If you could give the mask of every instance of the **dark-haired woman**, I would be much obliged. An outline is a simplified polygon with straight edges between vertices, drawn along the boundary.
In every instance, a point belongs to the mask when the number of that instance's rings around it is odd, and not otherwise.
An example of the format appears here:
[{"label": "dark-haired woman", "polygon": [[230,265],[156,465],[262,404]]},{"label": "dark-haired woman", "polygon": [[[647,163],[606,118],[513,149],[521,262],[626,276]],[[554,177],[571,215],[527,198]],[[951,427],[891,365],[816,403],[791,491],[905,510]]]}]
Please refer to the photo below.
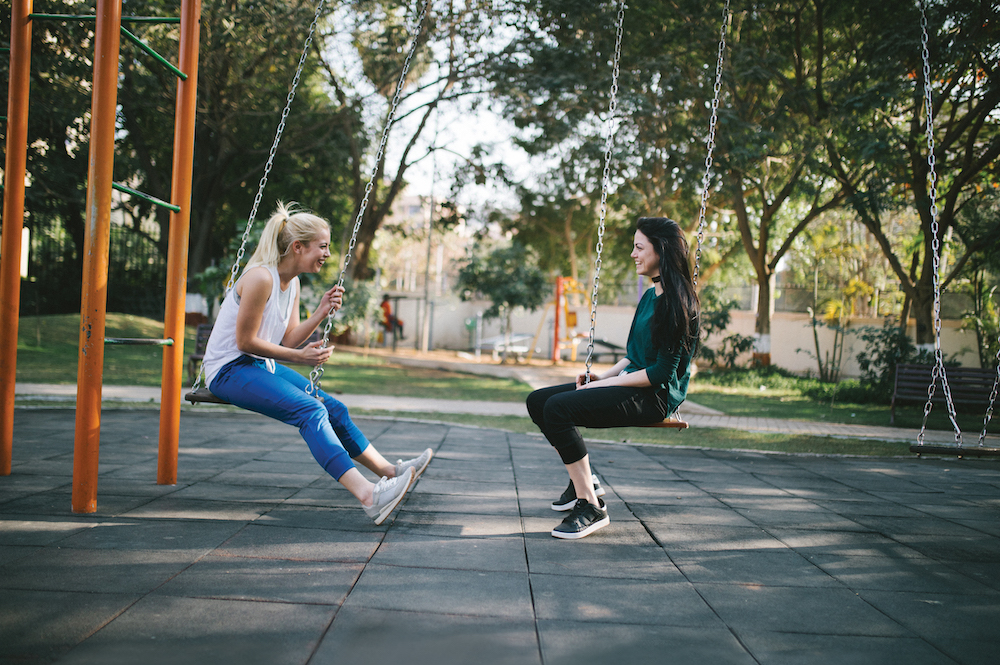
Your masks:
[{"label": "dark-haired woman", "polygon": [[559,499],[551,504],[554,511],[572,511],[551,533],[554,537],[568,539],[582,538],[609,524],[610,520],[602,496],[605,492],[591,471],[587,450],[578,427],[602,428],[646,425],[658,422],[671,415],[685,399],[690,376],[690,365],[697,346],[699,331],[699,303],[689,268],[687,243],[677,223],[667,218],[639,218],[631,255],[638,274],[651,278],[654,284],[643,296],[638,304],[626,346],[627,356],[603,374],[579,375],[575,383],[534,390],[526,401],[529,415],[560,456],[570,477],[570,483]]}]

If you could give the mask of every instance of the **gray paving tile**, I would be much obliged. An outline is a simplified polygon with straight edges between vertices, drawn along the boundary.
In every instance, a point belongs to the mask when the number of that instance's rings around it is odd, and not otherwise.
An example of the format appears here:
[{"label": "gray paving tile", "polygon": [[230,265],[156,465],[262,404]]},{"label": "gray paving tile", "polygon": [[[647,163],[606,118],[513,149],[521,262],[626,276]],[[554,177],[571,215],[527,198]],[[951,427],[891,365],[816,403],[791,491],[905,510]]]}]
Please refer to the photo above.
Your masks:
[{"label": "gray paving tile", "polygon": [[103,520],[92,528],[73,534],[57,544],[65,547],[89,549],[140,550],[156,551],[161,550],[191,550],[203,552],[213,549],[226,540],[244,526],[244,522],[235,522],[200,520],[142,520],[115,519]]},{"label": "gray paving tile", "polygon": [[676,582],[684,582],[684,577],[663,550],[651,543],[619,542],[606,538],[596,539],[598,535],[602,535],[610,529],[604,529],[583,542],[569,542],[551,537],[547,534],[525,538],[524,543],[527,553],[529,569],[532,574],[539,573],[587,578],[594,577],[642,579]]},{"label": "gray paving tile", "polygon": [[923,640],[915,637],[883,637],[815,635],[787,632],[777,633],[739,632],[740,638],[760,664],[769,665],[799,665],[805,663],[812,665],[910,665],[917,663],[924,665],[955,665],[956,661]]},{"label": "gray paving tile", "polygon": [[258,665],[299,665],[307,661],[335,614],[336,606],[207,599],[195,599],[162,595],[151,595],[142,599],[116,619],[66,654],[59,662],[75,665],[131,665],[137,663],[148,665],[174,665],[178,663],[236,663]]},{"label": "gray paving tile", "polygon": [[629,503],[629,507],[637,517],[645,522],[656,522],[669,525],[722,525],[729,526],[754,527],[755,523],[735,511],[719,506],[664,505],[633,503]]},{"label": "gray paving tile", "polygon": [[749,665],[756,662],[727,628],[722,627],[706,628],[681,627],[666,625],[658,626],[611,623],[540,620],[537,625],[546,665],[573,665],[583,663],[626,663],[630,665],[661,665],[668,662],[672,665]]},{"label": "gray paving tile", "polygon": [[[450,495],[414,492],[406,499],[406,512],[429,512],[456,513],[476,515],[492,515],[510,517],[517,517],[519,513],[517,501],[511,500],[500,500],[490,497],[471,495]],[[424,482],[422,477],[419,482]]]},{"label": "gray paving tile", "polygon": [[694,583],[724,583],[740,585],[790,586],[801,587],[841,587],[837,579],[794,551],[760,551],[744,550],[738,551],[671,552],[671,558],[688,580]]},{"label": "gray paving tile", "polygon": [[851,590],[839,588],[773,587],[751,584],[742,585],[702,583],[698,585],[699,593],[724,622],[739,634],[747,632],[789,632],[825,635],[899,637],[913,637],[912,633],[863,600]]},{"label": "gray paving tile", "polygon": [[372,563],[392,566],[454,569],[522,573],[527,573],[524,542],[520,536],[505,536],[478,538],[433,536],[424,534],[418,529],[392,529],[372,558]]},{"label": "gray paving tile", "polygon": [[417,486],[411,491],[415,493],[446,494],[464,496],[482,496],[499,500],[512,500],[516,498],[516,491],[515,486],[511,481],[493,482],[486,480],[446,480],[430,478],[421,478]]},{"label": "gray paving tile", "polygon": [[524,618],[532,615],[532,600],[527,574],[446,569],[402,568],[369,564],[344,604],[345,609],[369,608],[455,615],[512,618]]},{"label": "gray paving tile", "polygon": [[631,624],[655,626],[683,626],[703,628],[724,628],[712,610],[701,598],[693,586],[684,581],[668,582],[645,579],[631,579],[587,577],[584,581],[570,576],[531,573],[531,586],[537,618],[566,621]]},{"label": "gray paving tile", "polygon": [[451,663],[475,663],[479,665],[542,665],[534,621],[528,618],[473,617],[350,607],[344,607],[339,612],[311,662],[362,665],[399,662],[415,665],[443,665]]},{"label": "gray paving tile", "polygon": [[993,642],[1000,650],[1000,636],[995,630],[1000,614],[1000,593],[983,594],[944,594],[940,593],[860,590],[860,597],[884,614],[933,643],[938,639],[981,641]]},{"label": "gray paving tile", "polygon": [[136,550],[92,549],[47,548],[33,556],[17,560],[3,566],[0,576],[0,589],[29,589],[51,591],[71,591],[119,594],[141,594],[149,592],[193,563],[201,554],[190,551],[162,550],[149,552]]},{"label": "gray paving tile", "polygon": [[0,660],[9,663],[33,663],[50,662],[116,617],[138,599],[137,595],[106,593],[5,589],[0,596]]},{"label": "gray paving tile", "polygon": [[385,532],[397,512],[381,525],[376,526],[363,510],[359,502],[355,502],[355,507],[347,508],[331,508],[285,503],[271,510],[255,522],[259,524],[269,526],[375,532]]},{"label": "gray paving tile", "polygon": [[976,580],[973,575],[962,574],[954,568],[926,558],[896,558],[869,556],[820,555],[809,555],[810,561],[849,588],[857,590],[918,591],[934,593],[958,593],[976,595],[996,593],[996,590]]},{"label": "gray paving tile", "polygon": [[782,543],[804,555],[809,556],[820,554],[848,556],[881,556],[902,558],[922,556],[916,549],[881,534],[861,531],[836,531],[808,530],[780,527],[767,530]]},{"label": "gray paving tile", "polygon": [[234,521],[253,521],[277,505],[277,501],[270,503],[183,498],[174,494],[150,500],[140,506],[126,512],[120,516],[127,519],[197,520]]},{"label": "gray paving tile", "polygon": [[786,545],[766,531],[757,527],[746,527],[722,525],[686,525],[672,524],[655,521],[650,521],[646,525],[667,552],[680,551],[758,550],[772,550],[781,551],[788,549]]},{"label": "gray paving tile", "polygon": [[249,558],[209,555],[199,560],[157,589],[157,593],[173,596],[197,597],[236,600],[254,600],[271,602],[341,605],[365,566],[361,563],[342,563],[272,559]]},{"label": "gray paving tile", "polygon": [[448,512],[408,511],[404,505],[396,517],[395,527],[415,531],[426,535],[452,537],[485,537],[508,536],[520,537],[522,533],[521,519],[515,515],[491,515]]},{"label": "gray paving tile", "polygon": [[5,545],[38,546],[49,544],[63,540],[73,535],[95,527],[96,521],[85,518],[76,517],[61,519],[44,515],[36,516],[6,516],[0,517],[0,544]]},{"label": "gray paving tile", "polygon": [[218,547],[213,553],[233,557],[239,557],[284,560],[325,562],[362,563],[368,561],[379,546],[384,536],[382,530],[364,531],[349,531],[286,527],[249,524]]}]

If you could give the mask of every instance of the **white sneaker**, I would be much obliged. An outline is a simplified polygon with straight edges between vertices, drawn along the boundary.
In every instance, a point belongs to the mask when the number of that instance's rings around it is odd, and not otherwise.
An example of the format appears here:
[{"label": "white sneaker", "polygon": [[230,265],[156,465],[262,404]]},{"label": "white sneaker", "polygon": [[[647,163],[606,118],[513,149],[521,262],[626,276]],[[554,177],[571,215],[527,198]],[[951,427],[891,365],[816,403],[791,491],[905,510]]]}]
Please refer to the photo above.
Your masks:
[{"label": "white sneaker", "polygon": [[373,504],[369,507],[363,507],[367,515],[374,519],[375,525],[380,525],[404,497],[413,482],[414,474],[412,469],[407,468],[403,474],[394,478],[382,477],[375,485],[373,492]]},{"label": "white sneaker", "polygon": [[395,466],[396,474],[398,476],[402,475],[403,471],[408,468],[413,468],[414,472],[414,480],[416,480],[423,472],[433,457],[433,449],[427,448],[420,456],[406,461],[398,460]]}]

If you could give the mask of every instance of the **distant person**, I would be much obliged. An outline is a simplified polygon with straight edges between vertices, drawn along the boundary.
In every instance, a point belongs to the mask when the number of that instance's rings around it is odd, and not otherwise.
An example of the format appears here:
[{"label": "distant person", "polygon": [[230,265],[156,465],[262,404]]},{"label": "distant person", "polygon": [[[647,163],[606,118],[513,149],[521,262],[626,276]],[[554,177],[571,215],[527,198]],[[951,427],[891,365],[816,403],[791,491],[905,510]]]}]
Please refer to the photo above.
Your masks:
[{"label": "distant person", "polygon": [[[318,399],[306,392],[310,380],[276,361],[321,365],[329,359],[332,348],[321,348],[321,340],[301,346],[330,312],[341,308],[344,289],[338,285],[326,292],[310,318],[299,321],[300,273],[318,273],[329,256],[330,228],[323,218],[279,204],[276,213],[267,221],[257,248],[239,280],[225,298],[208,343],[204,360],[207,386],[214,395],[230,403],[298,427],[316,461],[360,501],[367,515],[379,525],[391,513],[430,461],[433,452],[429,447],[417,458],[390,464],[371,444],[351,420],[344,404],[317,388]],[[382,478],[375,483],[368,481],[353,464],[356,460]]]},{"label": "distant person", "polygon": [[569,486],[551,506],[554,511],[572,511],[551,533],[555,538],[580,539],[611,523],[602,496],[606,493],[592,473],[586,446],[577,426],[600,428],[649,425],[664,420],[685,400],[690,376],[690,366],[699,338],[699,302],[689,268],[687,243],[677,223],[667,218],[639,218],[631,255],[637,274],[650,277],[654,284],[642,297],[637,307],[626,347],[627,356],[603,374],[578,375],[576,382],[537,390],[526,399],[529,415],[561,457],[570,478]]},{"label": "distant person", "polygon": [[398,336],[399,339],[405,339],[403,328],[403,321],[396,317],[393,313],[392,303],[388,294],[384,294],[380,305],[383,315],[383,326],[386,332],[391,332],[394,336]]}]

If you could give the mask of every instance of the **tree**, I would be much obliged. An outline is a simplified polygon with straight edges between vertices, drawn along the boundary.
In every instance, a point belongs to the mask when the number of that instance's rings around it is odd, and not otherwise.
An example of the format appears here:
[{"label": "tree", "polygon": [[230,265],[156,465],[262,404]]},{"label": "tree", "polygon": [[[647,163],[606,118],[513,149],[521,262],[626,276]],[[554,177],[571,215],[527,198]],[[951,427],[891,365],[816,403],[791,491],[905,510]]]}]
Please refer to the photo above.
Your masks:
[{"label": "tree", "polygon": [[[487,254],[480,252],[472,253],[459,272],[457,287],[464,301],[483,296],[492,303],[484,313],[485,319],[502,318],[504,333],[509,341],[513,309],[519,307],[534,310],[544,304],[549,290],[544,274],[537,266],[537,257],[516,241],[511,246],[498,248]],[[506,362],[508,342],[505,346],[502,362]]]},{"label": "tree", "polygon": [[[997,36],[998,11],[995,3],[977,0],[950,0],[928,6],[930,68],[934,120],[933,131],[937,176],[937,229],[934,233],[931,213],[923,72],[920,41],[920,18],[915,6],[904,2],[859,3],[854,41],[856,57],[853,74],[845,86],[862,108],[824,140],[832,175],[843,186],[856,213],[873,234],[908,298],[900,324],[905,327],[912,302],[918,344],[927,349],[933,342],[934,244],[941,248],[956,227],[958,215],[975,192],[997,183],[997,159],[1000,154],[1000,73],[997,68],[1000,46]],[[911,205],[920,217],[921,246],[911,254],[909,245],[893,243],[889,212]],[[958,278],[970,255],[997,246],[995,232],[984,232],[980,235],[963,237],[959,258],[939,277],[942,289]]]},{"label": "tree", "polygon": [[[357,210],[364,197],[369,177],[374,173],[367,205],[362,216],[350,273],[359,280],[369,277],[369,254],[376,233],[389,214],[393,203],[406,184],[406,171],[441,147],[433,141],[423,141],[433,115],[438,108],[481,93],[482,70],[490,55],[492,20],[497,14],[492,2],[484,0],[448,0],[440,5],[428,4],[424,28],[420,34],[410,71],[399,93],[399,103],[395,121],[386,137],[389,148],[384,160],[373,165],[379,148],[376,137],[381,136],[416,24],[415,9],[419,8],[400,0],[353,0],[341,18],[347,27],[343,34],[324,35],[330,47],[324,51],[324,82],[342,107],[363,109],[380,120],[365,126],[359,121],[351,127],[349,152],[350,186]],[[345,48],[332,46],[348,37],[356,62],[344,57]],[[377,153],[372,156],[361,136],[369,136]]]},{"label": "tree", "polygon": [[[205,0],[202,11],[198,106],[192,190],[189,272],[199,272],[223,255],[233,235],[242,231],[264,170],[309,27],[316,13],[312,4],[286,0],[270,3],[241,3],[234,0]],[[345,225],[352,203],[347,185],[347,149],[356,120],[357,109],[335,104],[322,88],[317,36],[305,63],[258,214],[266,218],[277,200],[296,201],[338,225]],[[167,199],[170,177],[171,134],[175,89],[173,76],[142,54],[123,59],[122,121],[126,130],[119,152],[131,164],[139,188]],[[163,54],[175,53],[176,30],[168,26],[137,27],[137,33]],[[159,0],[148,0],[132,7],[134,13],[163,11]],[[161,237],[166,238],[167,215],[160,213]],[[329,9],[320,18],[320,27],[329,16]]]}]

